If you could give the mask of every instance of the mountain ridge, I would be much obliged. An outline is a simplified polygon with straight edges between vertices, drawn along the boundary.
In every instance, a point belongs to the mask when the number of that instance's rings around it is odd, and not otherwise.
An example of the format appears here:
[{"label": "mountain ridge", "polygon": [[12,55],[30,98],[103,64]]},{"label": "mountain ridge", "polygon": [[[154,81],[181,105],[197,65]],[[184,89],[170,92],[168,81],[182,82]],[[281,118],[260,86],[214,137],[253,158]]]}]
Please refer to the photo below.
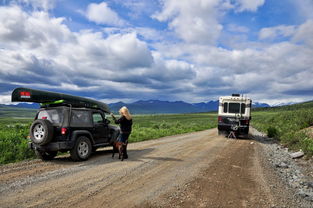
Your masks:
[{"label": "mountain ridge", "polygon": [[[172,101],[150,100],[139,100],[132,103],[117,102],[108,104],[110,108],[113,112],[117,113],[119,109],[123,106],[127,106],[133,114],[160,114],[181,113],[191,113],[210,112],[218,110],[218,100],[213,100],[205,102],[193,103],[189,103],[182,101]],[[16,105],[10,105],[0,104],[0,107],[11,107],[22,108],[37,109],[41,106],[36,103],[19,103]],[[254,108],[263,107],[269,107],[271,106],[265,103],[259,103],[257,102],[252,104]]]}]

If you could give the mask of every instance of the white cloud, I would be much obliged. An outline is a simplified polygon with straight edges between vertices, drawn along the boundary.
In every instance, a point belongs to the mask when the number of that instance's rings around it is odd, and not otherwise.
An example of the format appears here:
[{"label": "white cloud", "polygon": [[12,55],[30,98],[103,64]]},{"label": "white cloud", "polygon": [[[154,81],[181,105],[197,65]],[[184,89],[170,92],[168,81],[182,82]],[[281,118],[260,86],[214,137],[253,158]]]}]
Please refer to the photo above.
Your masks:
[{"label": "white cloud", "polygon": [[160,21],[169,21],[169,27],[174,30],[179,37],[185,41],[191,43],[198,43],[215,44],[223,27],[219,23],[217,19],[219,14],[216,8],[219,4],[219,0],[196,0],[192,1],[186,0],[179,1],[173,0],[165,0],[162,11],[153,15],[154,18]]},{"label": "white cloud", "polygon": [[102,24],[114,26],[122,26],[126,24],[124,20],[119,17],[117,13],[110,8],[106,2],[102,2],[98,4],[94,3],[92,3],[88,5],[86,13],[86,18],[87,16],[88,20],[92,21],[98,24]]},{"label": "white cloud", "polygon": [[298,14],[300,16],[305,20],[309,19],[313,19],[313,1],[311,0],[303,0],[299,1],[289,0],[288,2],[294,5],[295,10]]},{"label": "white cloud", "polygon": [[234,24],[230,24],[228,25],[227,26],[227,30],[231,32],[246,33],[250,32],[249,31],[249,28],[248,28],[244,26]]},{"label": "white cloud", "polygon": [[56,43],[64,42],[68,42],[72,37],[70,37],[72,34],[66,26],[62,24],[64,19],[62,18],[50,18],[46,12],[38,11],[33,12],[29,14],[21,10],[21,8],[17,6],[13,6],[9,7],[0,7],[0,38],[2,41],[2,47],[8,48],[31,49],[40,48],[43,50],[56,52],[54,51],[58,49],[52,46],[57,46]]},{"label": "white cloud", "polygon": [[237,0],[236,5],[237,3],[238,8],[236,9],[240,12],[245,11],[253,11],[253,12],[257,10],[258,8],[258,7],[262,6],[265,2],[265,0]]},{"label": "white cloud", "polygon": [[0,95],[0,104],[11,104],[12,103],[11,100],[11,95],[9,94],[7,95]]},{"label": "white cloud", "polygon": [[300,42],[306,44],[312,48],[313,48],[313,41],[312,37],[313,33],[313,20],[309,20],[304,23],[305,24],[300,25],[294,35],[292,40],[298,42]]},{"label": "white cloud", "polygon": [[[35,9],[44,9],[42,10],[47,11],[53,9],[55,6],[56,0],[15,0],[18,4],[24,4],[30,6],[31,6]],[[14,2],[14,0],[13,1]]]},{"label": "white cloud", "polygon": [[281,37],[289,37],[293,35],[296,29],[296,27],[292,25],[289,26],[281,25],[279,26],[278,26],[267,28],[262,28],[260,32],[259,33],[259,39],[263,40],[264,39],[275,39]]}]

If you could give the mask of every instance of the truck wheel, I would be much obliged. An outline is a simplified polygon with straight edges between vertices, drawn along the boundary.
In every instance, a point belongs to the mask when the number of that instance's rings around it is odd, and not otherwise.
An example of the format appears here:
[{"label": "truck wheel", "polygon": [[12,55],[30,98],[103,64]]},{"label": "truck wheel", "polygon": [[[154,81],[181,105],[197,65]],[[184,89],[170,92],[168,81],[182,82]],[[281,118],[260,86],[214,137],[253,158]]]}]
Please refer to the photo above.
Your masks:
[{"label": "truck wheel", "polygon": [[50,151],[46,152],[37,150],[35,150],[35,153],[38,158],[42,160],[51,160],[57,155],[57,151]]},{"label": "truck wheel", "polygon": [[31,139],[35,144],[42,145],[49,143],[52,140],[53,136],[53,127],[50,121],[46,120],[38,119],[33,122],[30,128],[30,137]]},{"label": "truck wheel", "polygon": [[90,139],[85,136],[79,136],[73,148],[70,152],[71,157],[74,161],[87,160],[89,157],[92,151],[92,146],[90,140]]}]

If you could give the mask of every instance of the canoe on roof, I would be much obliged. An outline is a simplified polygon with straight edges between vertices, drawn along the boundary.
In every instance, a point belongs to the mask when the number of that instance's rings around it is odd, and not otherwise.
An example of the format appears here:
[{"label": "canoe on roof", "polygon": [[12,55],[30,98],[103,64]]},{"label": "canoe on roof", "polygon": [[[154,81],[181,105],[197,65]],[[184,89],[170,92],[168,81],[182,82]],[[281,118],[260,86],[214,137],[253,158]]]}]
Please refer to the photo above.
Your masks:
[{"label": "canoe on roof", "polygon": [[60,93],[48,91],[32,89],[30,88],[24,88],[20,87],[13,90],[11,98],[12,103],[13,102],[29,102],[45,104],[70,104],[74,106],[79,107],[96,108],[108,113],[110,113],[110,111],[108,105],[102,102],[82,97],[76,96]]}]

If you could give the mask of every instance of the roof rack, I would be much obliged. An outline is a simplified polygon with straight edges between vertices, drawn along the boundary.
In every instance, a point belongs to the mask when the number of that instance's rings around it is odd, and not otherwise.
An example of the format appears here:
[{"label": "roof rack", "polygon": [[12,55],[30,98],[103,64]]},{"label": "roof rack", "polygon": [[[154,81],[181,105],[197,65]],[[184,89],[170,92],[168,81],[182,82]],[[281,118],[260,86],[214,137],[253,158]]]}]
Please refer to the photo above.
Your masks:
[{"label": "roof rack", "polygon": [[105,112],[110,113],[110,111],[108,105],[102,102],[82,97],[59,93],[47,91],[39,90],[28,88],[17,88],[12,91],[11,101],[14,102],[27,102],[40,103],[42,107],[43,106],[49,106],[54,105],[52,106],[64,105],[68,104],[74,107],[82,107],[99,109]]}]

